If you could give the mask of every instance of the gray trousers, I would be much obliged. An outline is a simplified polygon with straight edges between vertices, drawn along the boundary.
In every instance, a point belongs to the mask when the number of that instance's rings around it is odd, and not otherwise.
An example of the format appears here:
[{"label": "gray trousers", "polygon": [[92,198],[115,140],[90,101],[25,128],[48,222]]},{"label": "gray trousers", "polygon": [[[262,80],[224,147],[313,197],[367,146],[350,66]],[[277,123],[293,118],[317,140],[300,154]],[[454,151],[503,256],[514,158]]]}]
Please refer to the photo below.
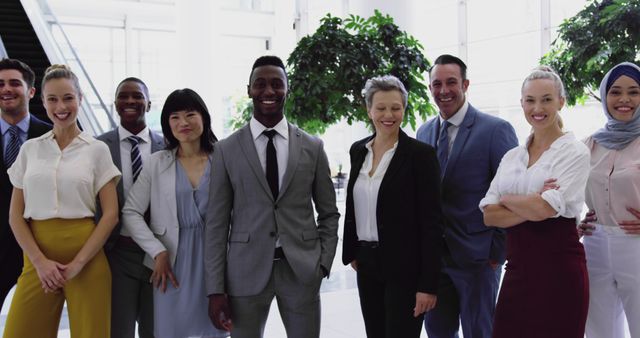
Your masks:
[{"label": "gray trousers", "polygon": [[232,338],[252,338],[263,337],[265,325],[274,296],[277,302],[279,310],[288,338],[318,338],[320,334],[320,301],[319,290],[322,278],[320,271],[316,282],[306,286],[298,280],[286,259],[282,259],[274,262],[272,273],[269,281],[263,291],[256,295],[252,296],[237,297],[231,296],[230,300],[233,323]]},{"label": "gray trousers", "polygon": [[154,325],[153,320],[153,287],[150,281],[151,270],[143,265],[144,251],[135,247],[117,244],[107,255],[112,274],[112,299],[111,332],[111,338],[135,338],[135,326],[138,321],[138,334],[140,338],[153,338]]}]

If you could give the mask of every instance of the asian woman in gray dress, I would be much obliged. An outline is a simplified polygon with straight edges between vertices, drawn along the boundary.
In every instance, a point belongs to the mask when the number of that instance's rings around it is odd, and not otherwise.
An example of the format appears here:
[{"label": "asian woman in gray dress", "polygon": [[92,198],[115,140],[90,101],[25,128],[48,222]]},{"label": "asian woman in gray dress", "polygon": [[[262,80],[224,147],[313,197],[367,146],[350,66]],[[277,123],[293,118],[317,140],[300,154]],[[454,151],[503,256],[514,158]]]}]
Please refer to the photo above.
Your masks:
[{"label": "asian woman in gray dress", "polygon": [[[152,280],[154,287],[154,333],[156,338],[217,337],[227,337],[229,333],[216,329],[211,323],[207,314],[207,301],[204,284],[204,219],[207,208],[211,159],[214,144],[217,140],[211,129],[211,119],[205,104],[197,93],[190,89],[181,89],[169,94],[161,113],[161,125],[167,144],[166,150],[152,154],[132,188],[123,209],[123,221],[134,239],[147,254],[145,264],[153,269]],[[148,209],[150,214],[149,225],[144,218]]]}]

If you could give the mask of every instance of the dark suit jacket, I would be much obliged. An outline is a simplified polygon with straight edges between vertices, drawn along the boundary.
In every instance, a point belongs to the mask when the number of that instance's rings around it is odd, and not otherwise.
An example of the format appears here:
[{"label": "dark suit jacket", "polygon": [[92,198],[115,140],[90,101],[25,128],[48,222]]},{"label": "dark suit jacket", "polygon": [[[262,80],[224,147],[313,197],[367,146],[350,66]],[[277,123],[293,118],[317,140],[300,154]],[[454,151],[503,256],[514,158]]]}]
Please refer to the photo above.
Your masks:
[{"label": "dark suit jacket", "polygon": [[[4,257],[8,252],[10,250],[15,251],[14,249],[18,247],[8,222],[10,201],[13,188],[10,182],[4,162],[4,146],[2,138],[0,136],[0,223],[0,257]],[[28,139],[38,137],[52,129],[51,125],[31,115],[30,119],[29,128],[27,134]]]},{"label": "dark suit jacket", "polygon": [[[438,278],[441,266],[442,222],[440,194],[440,169],[434,148],[408,136],[401,130],[395,153],[383,178],[378,195],[376,212],[379,242],[383,263],[384,275],[390,281],[404,283],[409,287],[416,287],[417,291],[435,294],[438,286]],[[367,153],[366,145],[374,136],[370,136],[353,144],[350,150],[351,168],[347,191],[346,210],[343,240],[343,264],[348,264],[356,258],[357,245],[356,222],[354,211],[353,189]]]},{"label": "dark suit jacket", "polygon": [[[114,163],[118,169],[122,171],[121,164],[120,141],[118,129],[116,128],[97,137],[97,139],[106,143],[109,149]],[[119,236],[122,225],[121,223],[122,219],[121,211],[126,199],[123,190],[123,180],[119,180],[117,187],[119,217],[119,221],[112,232],[109,238],[105,244],[105,248],[108,250],[114,246],[118,236]],[[161,150],[165,148],[164,140],[162,136],[150,130],[151,148],[151,153]],[[95,218],[97,222],[101,216],[100,205],[98,202],[97,206],[97,210]]]},{"label": "dark suit jacket", "polygon": [[[446,222],[445,233],[446,244],[453,259],[459,266],[465,267],[488,263],[489,259],[503,264],[505,258],[505,234],[502,229],[484,226],[482,213],[478,206],[480,201],[485,195],[496,172],[503,155],[518,144],[514,129],[507,121],[481,112],[470,105],[456,137],[442,180],[442,204]],[[416,139],[436,147],[438,135],[439,118],[433,118],[418,129]]]}]

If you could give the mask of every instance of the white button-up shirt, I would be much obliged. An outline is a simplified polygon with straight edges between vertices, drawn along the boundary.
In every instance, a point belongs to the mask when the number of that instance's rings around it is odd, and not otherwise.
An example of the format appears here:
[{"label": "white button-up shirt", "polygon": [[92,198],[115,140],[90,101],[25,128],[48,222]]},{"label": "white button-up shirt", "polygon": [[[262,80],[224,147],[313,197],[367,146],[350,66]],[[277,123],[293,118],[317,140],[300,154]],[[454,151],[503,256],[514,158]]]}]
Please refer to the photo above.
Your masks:
[{"label": "white button-up shirt", "polygon": [[397,141],[393,147],[384,153],[373,175],[369,175],[372,169],[373,163],[373,151],[372,149],[373,139],[365,145],[368,151],[353,188],[354,200],[354,211],[356,223],[356,232],[359,241],[378,241],[377,219],[376,215],[378,196],[381,183],[397,148]]},{"label": "white button-up shirt", "polygon": [[266,176],[266,149],[269,138],[266,135],[262,134],[264,130],[271,129],[275,130],[277,133],[273,139],[274,146],[276,151],[278,167],[279,187],[282,187],[282,180],[288,163],[289,139],[288,125],[285,117],[272,128],[268,128],[263,125],[253,117],[250,119],[250,128],[254,142],[261,166]]},{"label": "white button-up shirt", "polygon": [[71,143],[61,151],[51,130],[40,137],[29,140],[23,144],[17,159],[8,171],[11,182],[15,187],[23,190],[25,205],[23,217],[41,220],[56,218],[72,219],[77,218],[93,217],[96,210],[96,198],[100,189],[112,179],[120,177],[120,172],[112,161],[110,153],[106,144],[95,139],[87,133],[83,132],[73,139]]},{"label": "white button-up shirt", "polygon": [[550,146],[531,167],[527,167],[529,160],[528,146],[531,141],[531,135],[525,145],[519,146],[507,152],[502,159],[496,174],[485,197],[480,201],[479,205],[481,210],[486,206],[492,204],[498,204],[502,195],[513,194],[524,195],[540,192],[546,179],[555,178],[559,186],[557,190],[547,190],[540,195],[557,213],[554,217],[580,218],[585,197],[585,188],[590,169],[589,162],[590,157],[588,148],[581,142],[576,139],[572,133],[566,133],[553,142]]}]

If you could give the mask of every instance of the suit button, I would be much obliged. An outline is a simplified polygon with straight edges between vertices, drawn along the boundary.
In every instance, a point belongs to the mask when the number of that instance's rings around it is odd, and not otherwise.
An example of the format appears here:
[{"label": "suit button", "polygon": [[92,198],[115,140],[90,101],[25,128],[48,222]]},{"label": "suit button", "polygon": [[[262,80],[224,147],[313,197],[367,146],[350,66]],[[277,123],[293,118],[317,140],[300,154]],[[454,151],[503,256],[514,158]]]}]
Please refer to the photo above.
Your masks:
[{"label": "suit button", "polygon": [[278,204],[274,205],[274,210],[278,210],[278,205],[276,205]]},{"label": "suit button", "polygon": [[275,237],[276,233],[274,231],[270,231],[272,232],[269,232],[269,236],[271,237]]}]

